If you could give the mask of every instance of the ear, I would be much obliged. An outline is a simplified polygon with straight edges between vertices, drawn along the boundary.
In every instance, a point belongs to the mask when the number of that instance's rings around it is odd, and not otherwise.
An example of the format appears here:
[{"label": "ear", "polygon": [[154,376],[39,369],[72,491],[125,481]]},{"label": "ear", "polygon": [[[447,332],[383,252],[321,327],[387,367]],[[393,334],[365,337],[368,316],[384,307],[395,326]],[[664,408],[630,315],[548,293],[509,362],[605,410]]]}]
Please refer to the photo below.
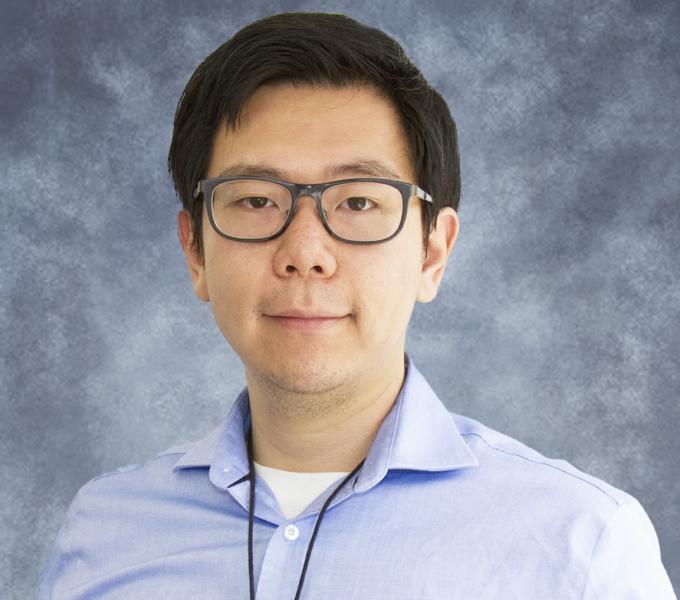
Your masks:
[{"label": "ear", "polygon": [[459,226],[459,221],[457,213],[453,207],[446,206],[441,209],[436,218],[435,227],[428,237],[427,255],[422,264],[420,279],[416,300],[423,303],[431,302],[436,297],[439,285],[444,273],[448,258],[457,237]]},{"label": "ear", "polygon": [[193,287],[198,298],[203,301],[209,301],[209,297],[206,277],[204,260],[192,246],[193,236],[193,232],[191,216],[187,210],[180,210],[178,214],[178,237],[183,249],[186,258]]}]

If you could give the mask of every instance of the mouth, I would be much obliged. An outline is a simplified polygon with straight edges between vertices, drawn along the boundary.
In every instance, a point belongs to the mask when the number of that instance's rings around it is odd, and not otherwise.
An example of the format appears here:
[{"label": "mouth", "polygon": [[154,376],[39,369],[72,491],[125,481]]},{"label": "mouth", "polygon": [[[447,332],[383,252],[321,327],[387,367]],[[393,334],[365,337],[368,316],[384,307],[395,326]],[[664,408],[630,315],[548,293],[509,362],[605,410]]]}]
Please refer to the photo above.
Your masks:
[{"label": "mouth", "polygon": [[344,322],[350,315],[338,316],[314,316],[264,315],[277,324],[288,329],[301,330],[316,330],[330,328],[338,325]]}]

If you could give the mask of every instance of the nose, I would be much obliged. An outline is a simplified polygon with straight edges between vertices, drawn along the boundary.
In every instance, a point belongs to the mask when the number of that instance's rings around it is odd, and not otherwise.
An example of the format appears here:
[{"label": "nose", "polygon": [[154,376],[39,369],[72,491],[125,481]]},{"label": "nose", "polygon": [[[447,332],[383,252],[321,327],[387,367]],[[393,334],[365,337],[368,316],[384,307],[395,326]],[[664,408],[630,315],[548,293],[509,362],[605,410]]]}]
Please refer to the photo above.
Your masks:
[{"label": "nose", "polygon": [[295,213],[288,227],[278,239],[278,243],[274,256],[274,269],[280,277],[289,277],[296,274],[303,278],[314,277],[323,279],[332,276],[337,267],[335,255],[332,250],[334,246],[334,239],[329,235],[320,219],[317,211],[314,196],[306,194],[299,197]]}]

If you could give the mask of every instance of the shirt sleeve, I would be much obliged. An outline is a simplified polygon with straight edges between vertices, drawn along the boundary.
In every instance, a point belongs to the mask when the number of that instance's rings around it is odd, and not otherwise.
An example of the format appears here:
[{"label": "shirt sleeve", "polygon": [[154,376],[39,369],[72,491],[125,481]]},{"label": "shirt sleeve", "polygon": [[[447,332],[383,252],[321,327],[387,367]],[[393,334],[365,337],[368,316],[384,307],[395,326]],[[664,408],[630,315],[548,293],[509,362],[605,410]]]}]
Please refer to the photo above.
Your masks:
[{"label": "shirt sleeve", "polygon": [[64,600],[68,597],[65,588],[68,584],[72,584],[73,575],[78,572],[81,559],[80,554],[71,542],[71,533],[74,522],[78,517],[80,505],[80,490],[68,508],[66,516],[46,559],[41,576],[37,600]]},{"label": "shirt sleeve", "polygon": [[670,581],[661,559],[658,540],[654,527],[644,509],[635,498],[620,505],[612,515],[596,543],[592,557],[582,600],[677,600]]}]

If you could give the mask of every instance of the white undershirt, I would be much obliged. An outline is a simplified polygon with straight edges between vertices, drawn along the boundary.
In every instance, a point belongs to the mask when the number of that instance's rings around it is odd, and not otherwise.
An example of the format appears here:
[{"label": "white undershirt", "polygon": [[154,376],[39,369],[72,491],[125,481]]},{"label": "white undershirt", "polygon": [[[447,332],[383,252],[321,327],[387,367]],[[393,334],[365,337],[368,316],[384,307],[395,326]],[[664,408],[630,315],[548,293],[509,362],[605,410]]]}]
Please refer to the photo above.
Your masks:
[{"label": "white undershirt", "polygon": [[292,519],[297,516],[325,490],[334,482],[349,474],[349,472],[330,472],[308,473],[292,472],[264,466],[254,462],[255,472],[267,483],[274,493],[286,519]]}]

